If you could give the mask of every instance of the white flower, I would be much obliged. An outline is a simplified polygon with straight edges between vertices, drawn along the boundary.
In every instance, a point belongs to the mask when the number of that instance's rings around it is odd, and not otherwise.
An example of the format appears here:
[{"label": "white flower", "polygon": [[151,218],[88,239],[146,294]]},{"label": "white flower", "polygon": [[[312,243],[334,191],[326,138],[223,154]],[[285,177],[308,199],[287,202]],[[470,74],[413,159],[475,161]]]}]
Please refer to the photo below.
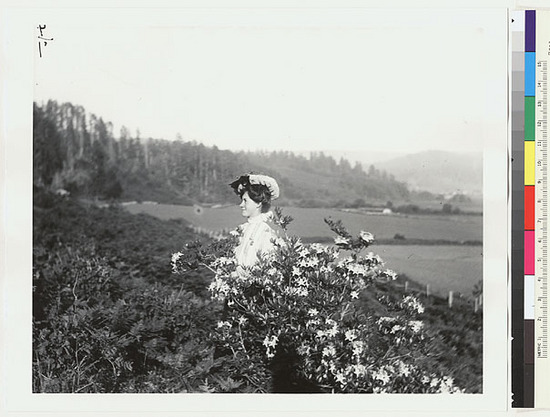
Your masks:
[{"label": "white flower", "polygon": [[390,378],[389,373],[388,375],[387,371],[383,368],[373,374],[373,377],[378,380],[385,384],[389,382]]},{"label": "white flower", "polygon": [[[305,259],[300,259],[297,263],[297,264],[300,268],[304,268],[307,267],[308,263]],[[294,266],[293,267],[294,269]]]},{"label": "white flower", "polygon": [[332,346],[328,346],[323,349],[323,356],[334,356],[336,353],[336,351],[334,347]]},{"label": "white flower", "polygon": [[353,355],[358,356],[364,351],[364,342],[362,341],[356,340],[352,342],[353,354]]},{"label": "white flower", "polygon": [[326,334],[330,337],[335,337],[338,332],[337,328],[336,326],[331,328],[327,330],[326,329]]},{"label": "white flower", "polygon": [[386,317],[381,317],[377,320],[377,324],[380,325],[388,324],[396,321],[396,318],[392,317],[390,317],[384,316]]},{"label": "white flower", "polygon": [[318,265],[319,263],[318,259],[316,258],[311,258],[306,262],[306,266],[309,267],[314,267]]},{"label": "white flower", "polygon": [[342,372],[338,372],[336,375],[336,381],[343,386],[344,385],[346,381],[345,376]]},{"label": "white flower", "polygon": [[314,308],[313,309],[309,309],[308,311],[308,315],[314,317],[312,316],[316,316],[318,314],[318,310]]},{"label": "white flower", "polygon": [[374,252],[369,252],[369,253],[365,255],[365,259],[375,265],[383,265],[384,263],[380,256],[373,253]]},{"label": "white flower", "polygon": [[444,393],[460,393],[464,391],[454,385],[454,382],[453,378],[448,376],[444,376],[440,384],[439,388],[439,392]]},{"label": "white flower", "polygon": [[296,294],[299,296],[304,297],[308,297],[309,293],[310,292],[306,289],[308,288],[301,287],[297,290]]},{"label": "white flower", "polygon": [[179,252],[175,252],[177,253],[172,254],[171,260],[171,264],[173,272],[177,272],[177,262],[182,255],[183,257],[183,253]]},{"label": "white flower", "polygon": [[361,364],[357,364],[353,366],[353,372],[357,377],[366,375],[367,370],[366,366],[365,366]]},{"label": "white flower", "polygon": [[352,329],[345,331],[345,339],[351,342],[352,342],[357,338],[356,331]]},{"label": "white flower", "polygon": [[356,291],[352,291],[350,294],[351,298],[354,299],[358,299],[359,297],[359,293]]},{"label": "white flower", "polygon": [[367,243],[372,243],[374,240],[374,236],[370,233],[365,231],[361,231],[360,234],[360,238]]},{"label": "white flower", "polygon": [[284,239],[283,239],[279,237],[275,239],[274,240],[274,244],[277,246],[281,247],[285,245],[285,243]]},{"label": "white flower", "polygon": [[248,319],[244,317],[240,317],[239,320],[239,325],[244,325],[248,320]]},{"label": "white flower", "polygon": [[320,267],[319,270],[322,273],[331,273],[333,272],[333,268],[332,265],[329,265],[327,266],[324,265]]},{"label": "white flower", "polygon": [[372,252],[369,252],[364,256],[366,260],[372,261],[376,259],[376,255]]},{"label": "white flower", "polygon": [[345,245],[349,244],[349,238],[341,237],[342,236],[338,236],[334,238],[334,241],[336,245]]},{"label": "white flower", "polygon": [[361,264],[350,264],[346,266],[348,270],[349,271],[354,274],[358,275],[362,275],[364,276],[368,274],[368,268],[365,266]]},{"label": "white flower", "polygon": [[409,321],[409,323],[408,323],[410,327],[414,333],[417,333],[423,328],[424,324],[422,321],[415,320],[417,321]]},{"label": "white flower", "polygon": [[295,276],[299,276],[301,275],[301,271],[298,267],[294,266],[292,268],[292,275]]},{"label": "white flower", "polygon": [[399,360],[395,363],[398,367],[398,372],[400,376],[403,376],[408,377],[410,374],[411,373],[410,366],[406,364],[403,361]]},{"label": "white flower", "polygon": [[296,281],[296,284],[299,286],[307,287],[309,284],[306,278],[302,277]]},{"label": "white flower", "polygon": [[310,245],[310,248],[316,252],[318,254],[325,252],[325,246],[318,243],[314,243]]},{"label": "white flower", "polygon": [[227,321],[219,321],[217,324],[217,328],[222,328],[226,327],[229,328],[233,327],[230,325],[232,324]]},{"label": "white flower", "polygon": [[273,276],[277,274],[277,269],[272,267],[273,268],[270,268],[267,272],[267,273],[269,276]]},{"label": "white flower", "polygon": [[225,265],[229,265],[233,263],[234,259],[235,258],[221,257],[219,259],[220,264]]},{"label": "white flower", "polygon": [[424,312],[424,306],[414,297],[409,295],[409,296],[404,297],[404,298],[402,302],[402,306],[409,309],[421,314]]},{"label": "white flower", "polygon": [[208,288],[212,294],[212,298],[215,299],[222,300],[229,294],[231,289],[227,283],[223,280],[218,277],[216,277],[213,281]]},{"label": "white flower", "polygon": [[267,336],[266,336],[263,342],[263,345],[267,347],[275,347],[278,341],[278,337],[274,335],[270,337],[269,335]]},{"label": "white flower", "polygon": [[394,325],[391,330],[390,333],[393,334],[397,333],[399,331],[404,329],[404,327],[403,326],[396,324],[398,325]]},{"label": "white flower", "polygon": [[175,252],[177,253],[172,254],[172,259],[171,257],[172,263],[178,262],[177,261],[182,255],[183,257],[183,253],[179,252]]},{"label": "white flower", "polygon": [[306,323],[306,327],[310,327],[316,325],[318,325],[320,323],[319,319],[315,319],[313,320],[308,320]]},{"label": "white flower", "polygon": [[353,259],[349,257],[348,257],[340,260],[337,265],[340,268],[342,268],[348,265],[353,262]]},{"label": "white flower", "polygon": [[397,279],[397,275],[394,271],[387,269],[384,272],[385,276],[386,275],[393,280],[395,280]]}]

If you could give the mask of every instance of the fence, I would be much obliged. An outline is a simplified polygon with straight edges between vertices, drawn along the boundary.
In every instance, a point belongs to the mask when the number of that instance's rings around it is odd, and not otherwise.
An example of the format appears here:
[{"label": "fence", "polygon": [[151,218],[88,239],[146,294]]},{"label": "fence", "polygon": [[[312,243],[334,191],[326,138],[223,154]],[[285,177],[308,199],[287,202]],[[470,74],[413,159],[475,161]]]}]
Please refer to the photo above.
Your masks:
[{"label": "fence", "polygon": [[[459,293],[458,294],[451,290],[447,294],[448,307],[452,308],[456,301],[458,299],[467,303],[473,303],[473,308],[476,313],[482,310],[483,302],[483,294],[479,293],[472,298],[468,298]],[[413,294],[425,296],[427,298],[435,296],[432,291],[430,284],[426,284],[426,285],[420,288],[411,288],[409,281],[405,281],[404,284],[399,283],[395,283],[396,286],[403,288],[405,292],[413,293]]]}]

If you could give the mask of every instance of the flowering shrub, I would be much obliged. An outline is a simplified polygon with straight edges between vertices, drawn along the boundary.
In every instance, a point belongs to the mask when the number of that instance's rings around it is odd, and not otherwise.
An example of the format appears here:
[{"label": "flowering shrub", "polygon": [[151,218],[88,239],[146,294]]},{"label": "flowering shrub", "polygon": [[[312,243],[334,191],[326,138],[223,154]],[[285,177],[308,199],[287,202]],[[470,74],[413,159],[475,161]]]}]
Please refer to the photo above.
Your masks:
[{"label": "flowering shrub", "polygon": [[[315,378],[307,380],[297,344],[283,333],[271,332],[269,340],[263,328],[243,327],[242,335],[247,347],[246,354],[236,345],[223,340],[225,324],[218,328],[218,322],[232,323],[237,314],[231,307],[212,298],[207,288],[216,274],[205,267],[221,257],[220,263],[231,262],[236,236],[209,243],[196,243],[193,238],[207,242],[207,236],[192,233],[183,221],[161,221],[150,217],[133,215],[117,208],[101,209],[54,196],[44,199],[35,195],[33,225],[33,392],[243,392],[331,391],[331,387],[319,385]],[[466,304],[457,302],[450,310],[445,299],[432,296],[426,301],[421,295],[425,310],[411,326],[419,328],[425,334],[414,356],[417,368],[425,370],[423,384],[426,391],[449,388],[450,379],[443,380],[437,375],[449,375],[468,392],[480,392],[482,383],[482,315]],[[359,317],[395,317],[403,307],[403,291],[391,280],[387,282],[374,280],[364,291],[351,296]],[[176,270],[187,269],[184,277],[171,273],[170,255],[181,242],[190,242],[184,251],[173,258]],[[319,307],[303,307],[302,314],[311,312],[312,317],[321,313]],[[384,340],[373,333],[369,343],[375,347]],[[280,216],[277,221],[283,226],[290,220]],[[244,316],[240,326],[251,325]],[[268,345],[274,356],[268,358],[266,353]],[[397,359],[393,364],[399,371]]]},{"label": "flowering shrub", "polygon": [[335,234],[334,245],[304,244],[299,238],[286,235],[285,230],[289,220],[278,211],[275,217],[283,232],[274,242],[275,250],[253,266],[245,268],[237,264],[232,252],[238,232],[210,246],[191,244],[171,258],[174,273],[183,273],[199,266],[206,267],[215,274],[209,288],[212,298],[226,304],[223,316],[214,330],[219,344],[236,359],[253,364],[259,372],[283,370],[285,377],[305,381],[316,390],[327,392],[427,392],[459,392],[451,377],[438,374],[430,365],[429,339],[425,334],[421,317],[425,307],[414,296],[408,295],[398,299],[385,296],[368,299],[369,308],[364,309],[365,297],[375,285],[385,285],[396,278],[396,273],[384,267],[382,258],[367,250],[374,240],[374,235],[363,231],[356,237],[348,233],[339,221],[325,220]]}]

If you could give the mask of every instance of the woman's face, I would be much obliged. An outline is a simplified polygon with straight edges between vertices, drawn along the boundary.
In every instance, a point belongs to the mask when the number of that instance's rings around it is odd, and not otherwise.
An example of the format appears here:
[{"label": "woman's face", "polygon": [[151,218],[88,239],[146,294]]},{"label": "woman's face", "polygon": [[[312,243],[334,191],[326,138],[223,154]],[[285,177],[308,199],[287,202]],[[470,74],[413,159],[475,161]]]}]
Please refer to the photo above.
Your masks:
[{"label": "woman's face", "polygon": [[250,198],[247,191],[242,196],[241,202],[239,206],[242,210],[242,214],[244,217],[251,218],[255,217],[261,213],[261,203],[257,203]]}]

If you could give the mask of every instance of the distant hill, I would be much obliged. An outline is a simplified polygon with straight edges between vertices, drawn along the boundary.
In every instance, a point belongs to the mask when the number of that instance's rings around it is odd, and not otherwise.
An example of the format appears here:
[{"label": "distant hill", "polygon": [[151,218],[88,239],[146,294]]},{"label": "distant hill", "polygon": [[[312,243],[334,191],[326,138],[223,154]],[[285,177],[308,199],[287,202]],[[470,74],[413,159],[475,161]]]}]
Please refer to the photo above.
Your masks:
[{"label": "distant hill", "polygon": [[481,194],[482,190],[483,168],[483,153],[459,153],[440,151],[427,151],[400,157],[374,164],[376,168],[384,170],[393,175],[396,180],[406,182],[410,190],[424,190],[433,193],[451,194],[457,192],[467,194]]},{"label": "distant hill", "polygon": [[206,146],[200,143],[136,137],[131,137],[127,129],[122,128],[119,137],[115,138],[112,124],[95,115],[87,113],[83,107],[67,103],[59,104],[51,99],[44,105],[33,104],[33,185],[38,188],[65,189],[75,195],[105,199],[153,201],[176,204],[215,204],[234,203],[236,199],[228,184],[239,175],[248,172],[264,173],[275,177],[281,185],[281,204],[305,207],[361,207],[371,204],[383,204],[391,200],[407,200],[410,194],[406,185],[384,171],[370,167],[365,171],[359,163],[352,164],[345,158],[336,159],[321,152],[313,152],[306,156],[287,152],[235,152]]}]

